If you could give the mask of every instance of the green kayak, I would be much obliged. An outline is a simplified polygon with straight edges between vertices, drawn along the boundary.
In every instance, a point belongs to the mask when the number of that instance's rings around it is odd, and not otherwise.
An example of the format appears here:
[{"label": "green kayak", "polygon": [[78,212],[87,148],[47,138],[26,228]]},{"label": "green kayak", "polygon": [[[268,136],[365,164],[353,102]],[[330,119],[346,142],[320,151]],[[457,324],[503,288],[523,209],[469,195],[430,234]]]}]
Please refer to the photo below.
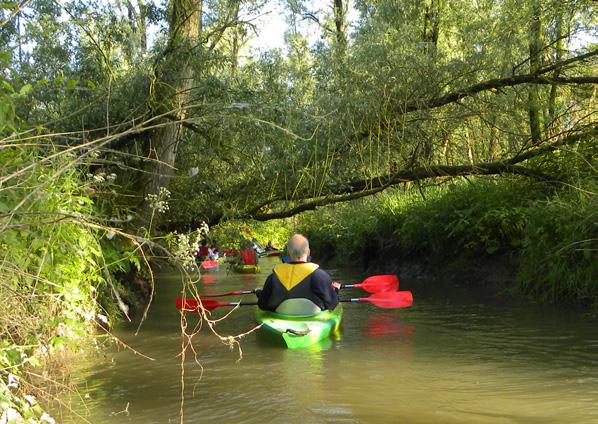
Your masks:
[{"label": "green kayak", "polygon": [[234,264],[232,267],[233,271],[237,273],[247,274],[258,273],[260,272],[260,267],[257,265],[244,265]]},{"label": "green kayak", "polygon": [[263,324],[262,329],[263,330],[281,337],[290,349],[307,347],[327,338],[339,328],[342,316],[342,304],[339,303],[337,307],[333,310],[325,310],[315,314],[309,315],[290,315],[261,310],[258,308],[256,312],[256,318],[259,323]]}]

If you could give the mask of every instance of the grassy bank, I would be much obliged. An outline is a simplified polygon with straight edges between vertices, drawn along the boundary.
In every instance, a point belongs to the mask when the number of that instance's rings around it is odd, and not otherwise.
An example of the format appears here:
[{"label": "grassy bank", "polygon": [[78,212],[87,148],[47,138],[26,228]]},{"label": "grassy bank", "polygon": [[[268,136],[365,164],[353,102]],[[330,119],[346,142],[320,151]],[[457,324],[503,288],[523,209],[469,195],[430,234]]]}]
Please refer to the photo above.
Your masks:
[{"label": "grassy bank", "polygon": [[564,302],[575,301],[598,304],[598,294],[596,245],[597,233],[595,212],[598,208],[593,182],[584,182],[582,190],[578,187],[557,188],[518,179],[506,180],[488,179],[462,180],[446,185],[407,192],[399,190],[387,192],[362,201],[321,210],[305,216],[302,229],[322,255],[348,262],[359,261],[364,268],[373,260],[390,257],[422,263],[426,269],[460,269],[467,270],[467,266],[508,258],[517,266],[515,291],[542,301]]}]

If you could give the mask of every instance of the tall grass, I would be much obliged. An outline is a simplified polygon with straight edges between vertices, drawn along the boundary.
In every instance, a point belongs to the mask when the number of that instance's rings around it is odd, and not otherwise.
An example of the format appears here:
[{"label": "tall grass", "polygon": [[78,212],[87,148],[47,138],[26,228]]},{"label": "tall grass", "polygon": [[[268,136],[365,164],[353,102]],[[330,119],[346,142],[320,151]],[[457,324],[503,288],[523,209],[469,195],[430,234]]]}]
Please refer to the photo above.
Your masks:
[{"label": "tall grass", "polygon": [[307,216],[303,223],[305,232],[309,233],[311,238],[325,249],[343,257],[352,258],[370,255],[372,249],[377,253],[391,250],[406,258],[424,255],[440,255],[444,258],[483,253],[489,255],[520,245],[526,220],[523,210],[529,200],[522,200],[521,191],[533,192],[533,187],[517,185],[513,183],[501,184],[491,180],[472,183],[462,181],[446,186],[429,188],[421,194],[416,191],[405,192],[397,190],[347,205],[338,206]]},{"label": "tall grass", "polygon": [[545,301],[579,300],[598,304],[598,204],[595,183],[589,182],[584,184],[585,190],[568,190],[545,201],[535,203],[528,211],[529,218],[521,251],[521,264],[518,277],[518,288],[522,292]]}]

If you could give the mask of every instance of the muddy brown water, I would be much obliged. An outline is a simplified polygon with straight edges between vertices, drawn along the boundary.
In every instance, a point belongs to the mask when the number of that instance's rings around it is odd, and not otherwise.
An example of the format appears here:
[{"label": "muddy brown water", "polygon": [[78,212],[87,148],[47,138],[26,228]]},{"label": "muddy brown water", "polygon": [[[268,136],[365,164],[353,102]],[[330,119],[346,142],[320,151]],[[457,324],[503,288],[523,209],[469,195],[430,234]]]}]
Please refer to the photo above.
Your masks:
[{"label": "muddy brown water", "polygon": [[[340,335],[306,350],[289,350],[251,333],[241,340],[242,355],[223,344],[204,327],[192,340],[203,371],[188,351],[185,361],[184,419],[186,423],[566,423],[598,423],[598,320],[582,311],[522,303],[466,286],[441,286],[427,282],[412,283],[401,280],[401,288],[413,291],[414,306],[405,310],[381,309],[369,304],[346,304]],[[145,323],[135,337],[136,323],[121,325],[114,333],[136,350],[156,360],[150,361],[125,349],[110,348],[101,355],[83,356],[73,372],[79,393],[67,402],[73,410],[62,409],[56,416],[59,422],[126,423],[179,423],[181,408],[181,347],[180,316],[173,303],[180,294],[180,278],[175,272],[164,272],[158,276],[156,296]],[[262,273],[255,275],[230,274],[224,268],[205,274],[199,288],[204,294],[260,287],[277,258],[262,259]],[[254,306],[241,307],[216,327],[224,335],[243,333],[253,327]],[[350,269],[328,269],[335,279],[352,284],[367,276]],[[362,291],[345,289],[342,297],[364,295]],[[221,316],[228,308],[218,308],[214,315]],[[190,316],[189,326],[198,321]],[[242,300],[256,300],[251,295]]]}]

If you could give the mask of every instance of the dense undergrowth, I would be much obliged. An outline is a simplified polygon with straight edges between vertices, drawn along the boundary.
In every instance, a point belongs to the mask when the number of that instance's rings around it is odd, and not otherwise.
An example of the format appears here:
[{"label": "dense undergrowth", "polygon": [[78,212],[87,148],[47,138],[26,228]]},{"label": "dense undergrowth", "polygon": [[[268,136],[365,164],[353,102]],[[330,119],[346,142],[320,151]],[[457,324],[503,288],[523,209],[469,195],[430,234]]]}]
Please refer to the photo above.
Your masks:
[{"label": "dense undergrowth", "polygon": [[377,258],[393,257],[425,264],[427,269],[445,269],[457,264],[463,272],[479,264],[507,257],[518,267],[514,290],[538,300],[557,302],[579,301],[598,305],[598,295],[596,242],[598,235],[596,224],[597,201],[595,184],[589,181],[583,182],[583,189],[576,187],[559,188],[517,179],[479,179],[465,180],[415,191],[390,191],[362,201],[326,209],[305,216],[302,228],[320,254],[351,263],[359,261],[363,267]]},{"label": "dense undergrowth", "polygon": [[61,149],[50,147],[24,147],[5,139],[0,154],[2,164],[0,210],[0,245],[2,252],[0,263],[0,366],[0,409],[3,422],[55,422],[44,409],[55,400],[51,382],[59,377],[47,364],[56,364],[56,358],[78,352],[100,328],[108,328],[118,315],[114,292],[123,294],[128,290],[116,277],[127,272],[138,260],[130,243],[109,230],[111,226],[100,219],[101,214],[90,195],[105,187],[107,178],[82,174],[75,165],[80,158]]}]

